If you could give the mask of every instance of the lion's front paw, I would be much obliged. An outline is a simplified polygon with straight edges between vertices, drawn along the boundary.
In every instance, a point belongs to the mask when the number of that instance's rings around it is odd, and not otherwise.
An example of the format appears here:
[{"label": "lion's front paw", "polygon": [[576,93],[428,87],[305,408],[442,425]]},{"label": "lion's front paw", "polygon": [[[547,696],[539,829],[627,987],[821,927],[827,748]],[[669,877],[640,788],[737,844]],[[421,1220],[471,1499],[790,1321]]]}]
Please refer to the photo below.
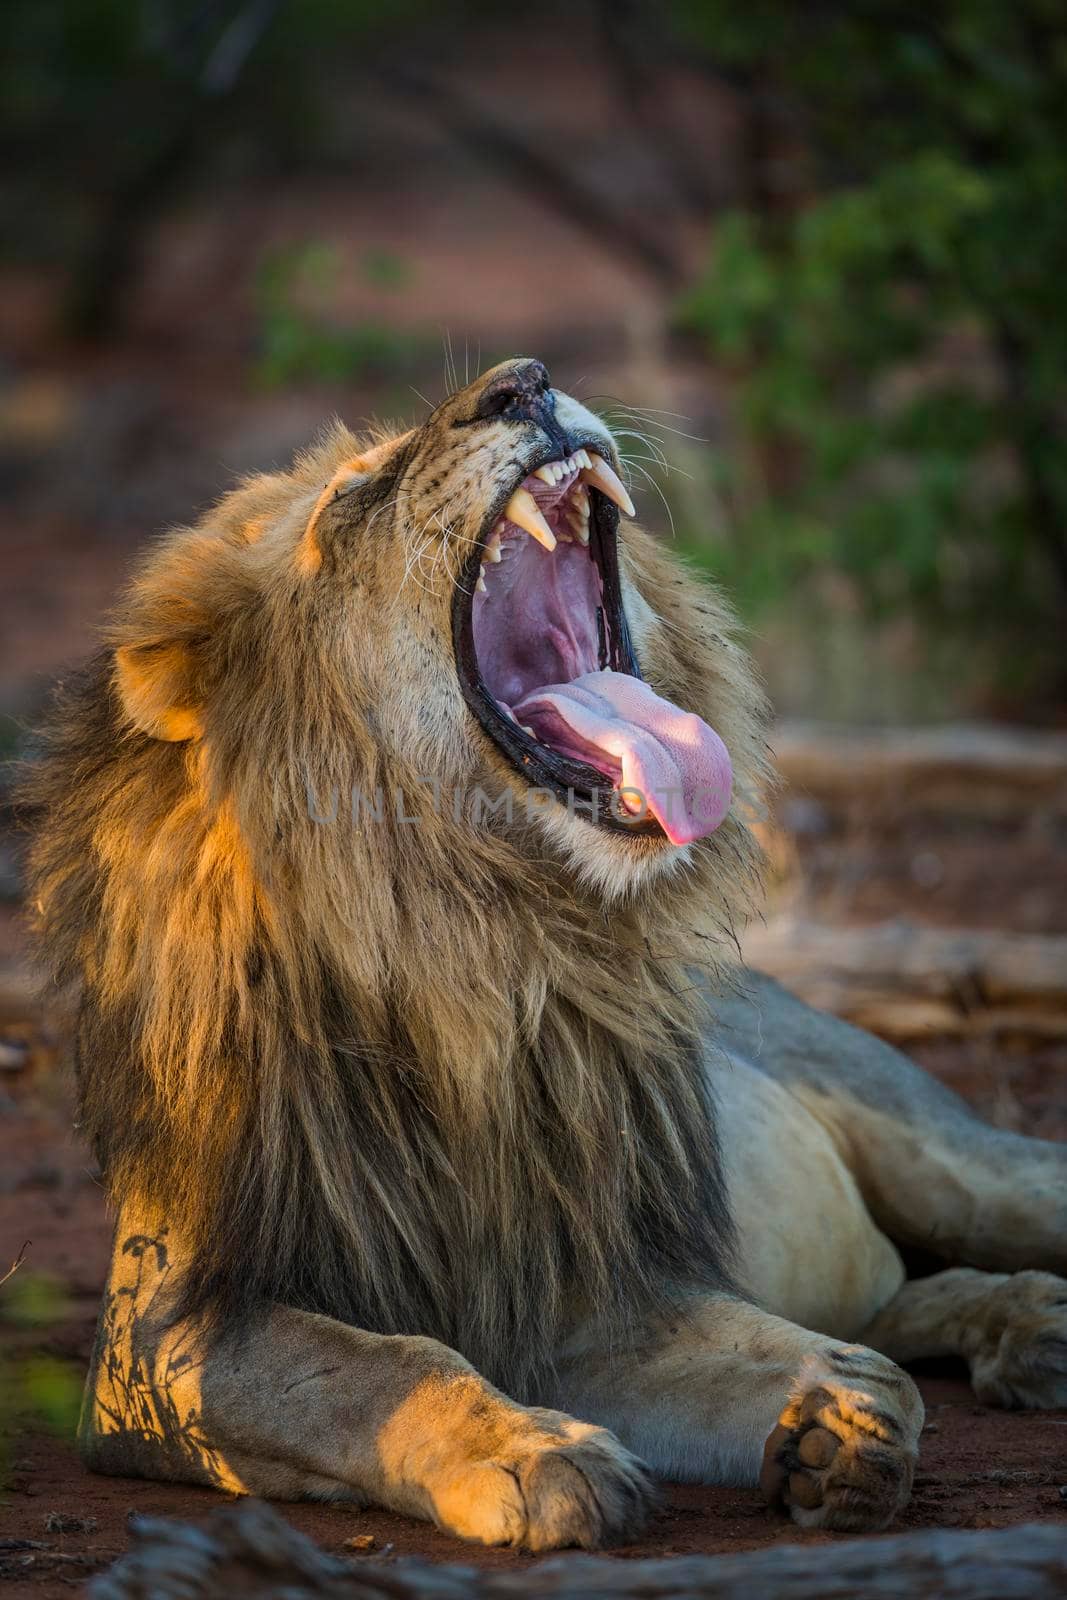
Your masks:
[{"label": "lion's front paw", "polygon": [[607,1430],[573,1420],[556,1412],[527,1412],[536,1425],[517,1429],[514,1437],[500,1440],[491,1458],[471,1460],[434,1486],[434,1513],[439,1525],[459,1536],[487,1544],[507,1544],[538,1551],[574,1546],[593,1549],[633,1539],[643,1529],[653,1498],[653,1485],[644,1467]]},{"label": "lion's front paw", "polygon": [[982,1315],[966,1333],[973,1388],[983,1403],[1005,1407],[1052,1408],[1067,1406],[1067,1279],[1041,1271],[1022,1271],[1014,1274],[992,1291],[982,1308]]},{"label": "lion's front paw", "polygon": [[885,1527],[909,1499],[918,1452],[918,1440],[923,1418],[923,1406],[913,1381],[891,1361],[863,1347],[840,1347],[807,1362],[792,1397],[765,1446],[760,1485],[768,1499],[787,1506],[795,1522],[804,1527],[851,1531],[874,1531]]}]

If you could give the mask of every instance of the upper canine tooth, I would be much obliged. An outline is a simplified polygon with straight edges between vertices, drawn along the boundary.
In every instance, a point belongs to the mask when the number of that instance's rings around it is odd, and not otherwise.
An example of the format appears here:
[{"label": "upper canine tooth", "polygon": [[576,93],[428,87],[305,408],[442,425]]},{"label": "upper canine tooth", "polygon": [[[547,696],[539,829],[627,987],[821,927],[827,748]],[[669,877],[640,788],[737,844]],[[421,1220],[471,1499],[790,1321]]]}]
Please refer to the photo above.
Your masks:
[{"label": "upper canine tooth", "polygon": [[540,479],[549,486],[553,486],[555,482],[555,478],[552,463],[547,463],[536,469],[534,475]]},{"label": "upper canine tooth", "polygon": [[521,487],[514,491],[505,509],[505,517],[528,533],[549,552],[555,550],[556,540],[551,528],[538,508],[535,500],[529,491]]},{"label": "upper canine tooth", "polygon": [[633,517],[635,513],[634,505],[624,485],[616,473],[602,457],[593,451],[590,455],[590,466],[584,470],[585,481],[592,483],[621,509],[628,516]]}]

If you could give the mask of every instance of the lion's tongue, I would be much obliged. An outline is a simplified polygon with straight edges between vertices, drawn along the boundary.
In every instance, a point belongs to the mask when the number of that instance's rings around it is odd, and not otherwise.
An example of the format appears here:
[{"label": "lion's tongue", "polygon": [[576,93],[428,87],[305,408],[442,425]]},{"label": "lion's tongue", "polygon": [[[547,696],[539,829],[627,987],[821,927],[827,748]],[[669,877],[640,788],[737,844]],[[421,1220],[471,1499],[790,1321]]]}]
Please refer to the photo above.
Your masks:
[{"label": "lion's tongue", "polygon": [[722,823],[730,804],[732,776],[730,757],[721,739],[702,719],[657,696],[646,683],[629,675],[607,670],[588,673],[574,681],[535,689],[511,708],[518,722],[533,729],[537,737],[555,749],[602,771],[620,788],[636,791],[673,844],[682,845],[711,833]]}]

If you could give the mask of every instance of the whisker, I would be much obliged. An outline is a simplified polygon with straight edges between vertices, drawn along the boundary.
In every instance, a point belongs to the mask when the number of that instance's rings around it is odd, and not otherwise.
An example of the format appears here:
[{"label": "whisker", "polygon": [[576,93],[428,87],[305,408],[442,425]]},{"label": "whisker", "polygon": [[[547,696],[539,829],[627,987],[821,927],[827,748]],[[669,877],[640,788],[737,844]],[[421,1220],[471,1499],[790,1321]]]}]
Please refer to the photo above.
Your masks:
[{"label": "whisker", "polygon": [[447,348],[449,367],[451,373],[452,393],[456,393],[459,388],[458,371],[450,329],[446,329]]},{"label": "whisker", "polygon": [[613,434],[616,439],[633,439],[646,447],[651,454],[651,458],[657,460],[664,468],[668,468],[668,459],[664,450],[659,442],[636,430],[623,428],[614,428]]},{"label": "whisker", "polygon": [[634,461],[634,467],[646,480],[659,496],[667,513],[672,539],[677,537],[672,508],[662,488],[653,476],[642,466]]},{"label": "whisker", "polygon": [[392,500],[386,502],[377,509],[368,520],[367,527],[369,529],[377,518],[385,511],[397,505],[400,497],[398,493]]},{"label": "whisker", "polygon": [[421,584],[415,573],[416,566],[421,566],[421,559],[431,540],[429,536],[418,549],[409,549],[405,561],[405,569],[401,584],[401,589],[405,586],[409,579],[413,579],[421,587],[425,590],[425,586]]},{"label": "whisker", "polygon": [[625,407],[624,410],[633,418],[644,423],[648,426],[658,428],[676,436],[696,443],[707,445],[710,441],[705,437],[696,435],[683,429],[675,427],[643,412],[634,407]]},{"label": "whisker", "polygon": [[620,451],[620,456],[624,461],[633,463],[646,462],[655,466],[667,476],[675,474],[693,482],[693,475],[676,463],[667,461],[661,457],[645,455],[635,451]]},{"label": "whisker", "polygon": [[591,397],[585,402],[589,404],[596,400],[607,401],[608,405],[599,407],[600,414],[606,417],[612,411],[643,423],[649,427],[656,428],[700,444],[706,444],[710,442],[706,437],[698,436],[660,419],[671,416],[677,421],[692,422],[686,414],[655,407],[635,407],[615,396],[605,394]]},{"label": "whisker", "polygon": [[[612,412],[600,413],[611,430],[613,437],[622,438],[629,437],[637,439],[651,451],[665,455],[666,441],[661,437],[655,437],[651,434],[632,426],[626,426],[627,423],[633,424],[636,419],[627,414],[620,420],[616,420],[616,414]],[[651,428],[654,424],[645,424]]]}]

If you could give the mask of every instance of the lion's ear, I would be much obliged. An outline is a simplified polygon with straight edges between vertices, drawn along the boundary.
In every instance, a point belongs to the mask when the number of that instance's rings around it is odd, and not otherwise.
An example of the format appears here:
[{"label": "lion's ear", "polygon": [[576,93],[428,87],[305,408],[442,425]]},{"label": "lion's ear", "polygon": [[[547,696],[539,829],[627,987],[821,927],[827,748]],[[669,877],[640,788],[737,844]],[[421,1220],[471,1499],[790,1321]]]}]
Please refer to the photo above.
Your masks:
[{"label": "lion's ear", "polygon": [[115,683],[125,712],[131,723],[141,731],[160,740],[178,742],[199,738],[203,732],[195,684],[196,672],[192,647],[183,642],[120,646],[115,653]]},{"label": "lion's ear", "polygon": [[323,487],[312,509],[303,535],[297,547],[297,563],[305,573],[315,573],[321,565],[322,553],[320,538],[320,523],[323,515],[335,503],[361,484],[369,476],[379,471],[412,434],[412,429],[396,437],[381,441],[344,460]]}]

